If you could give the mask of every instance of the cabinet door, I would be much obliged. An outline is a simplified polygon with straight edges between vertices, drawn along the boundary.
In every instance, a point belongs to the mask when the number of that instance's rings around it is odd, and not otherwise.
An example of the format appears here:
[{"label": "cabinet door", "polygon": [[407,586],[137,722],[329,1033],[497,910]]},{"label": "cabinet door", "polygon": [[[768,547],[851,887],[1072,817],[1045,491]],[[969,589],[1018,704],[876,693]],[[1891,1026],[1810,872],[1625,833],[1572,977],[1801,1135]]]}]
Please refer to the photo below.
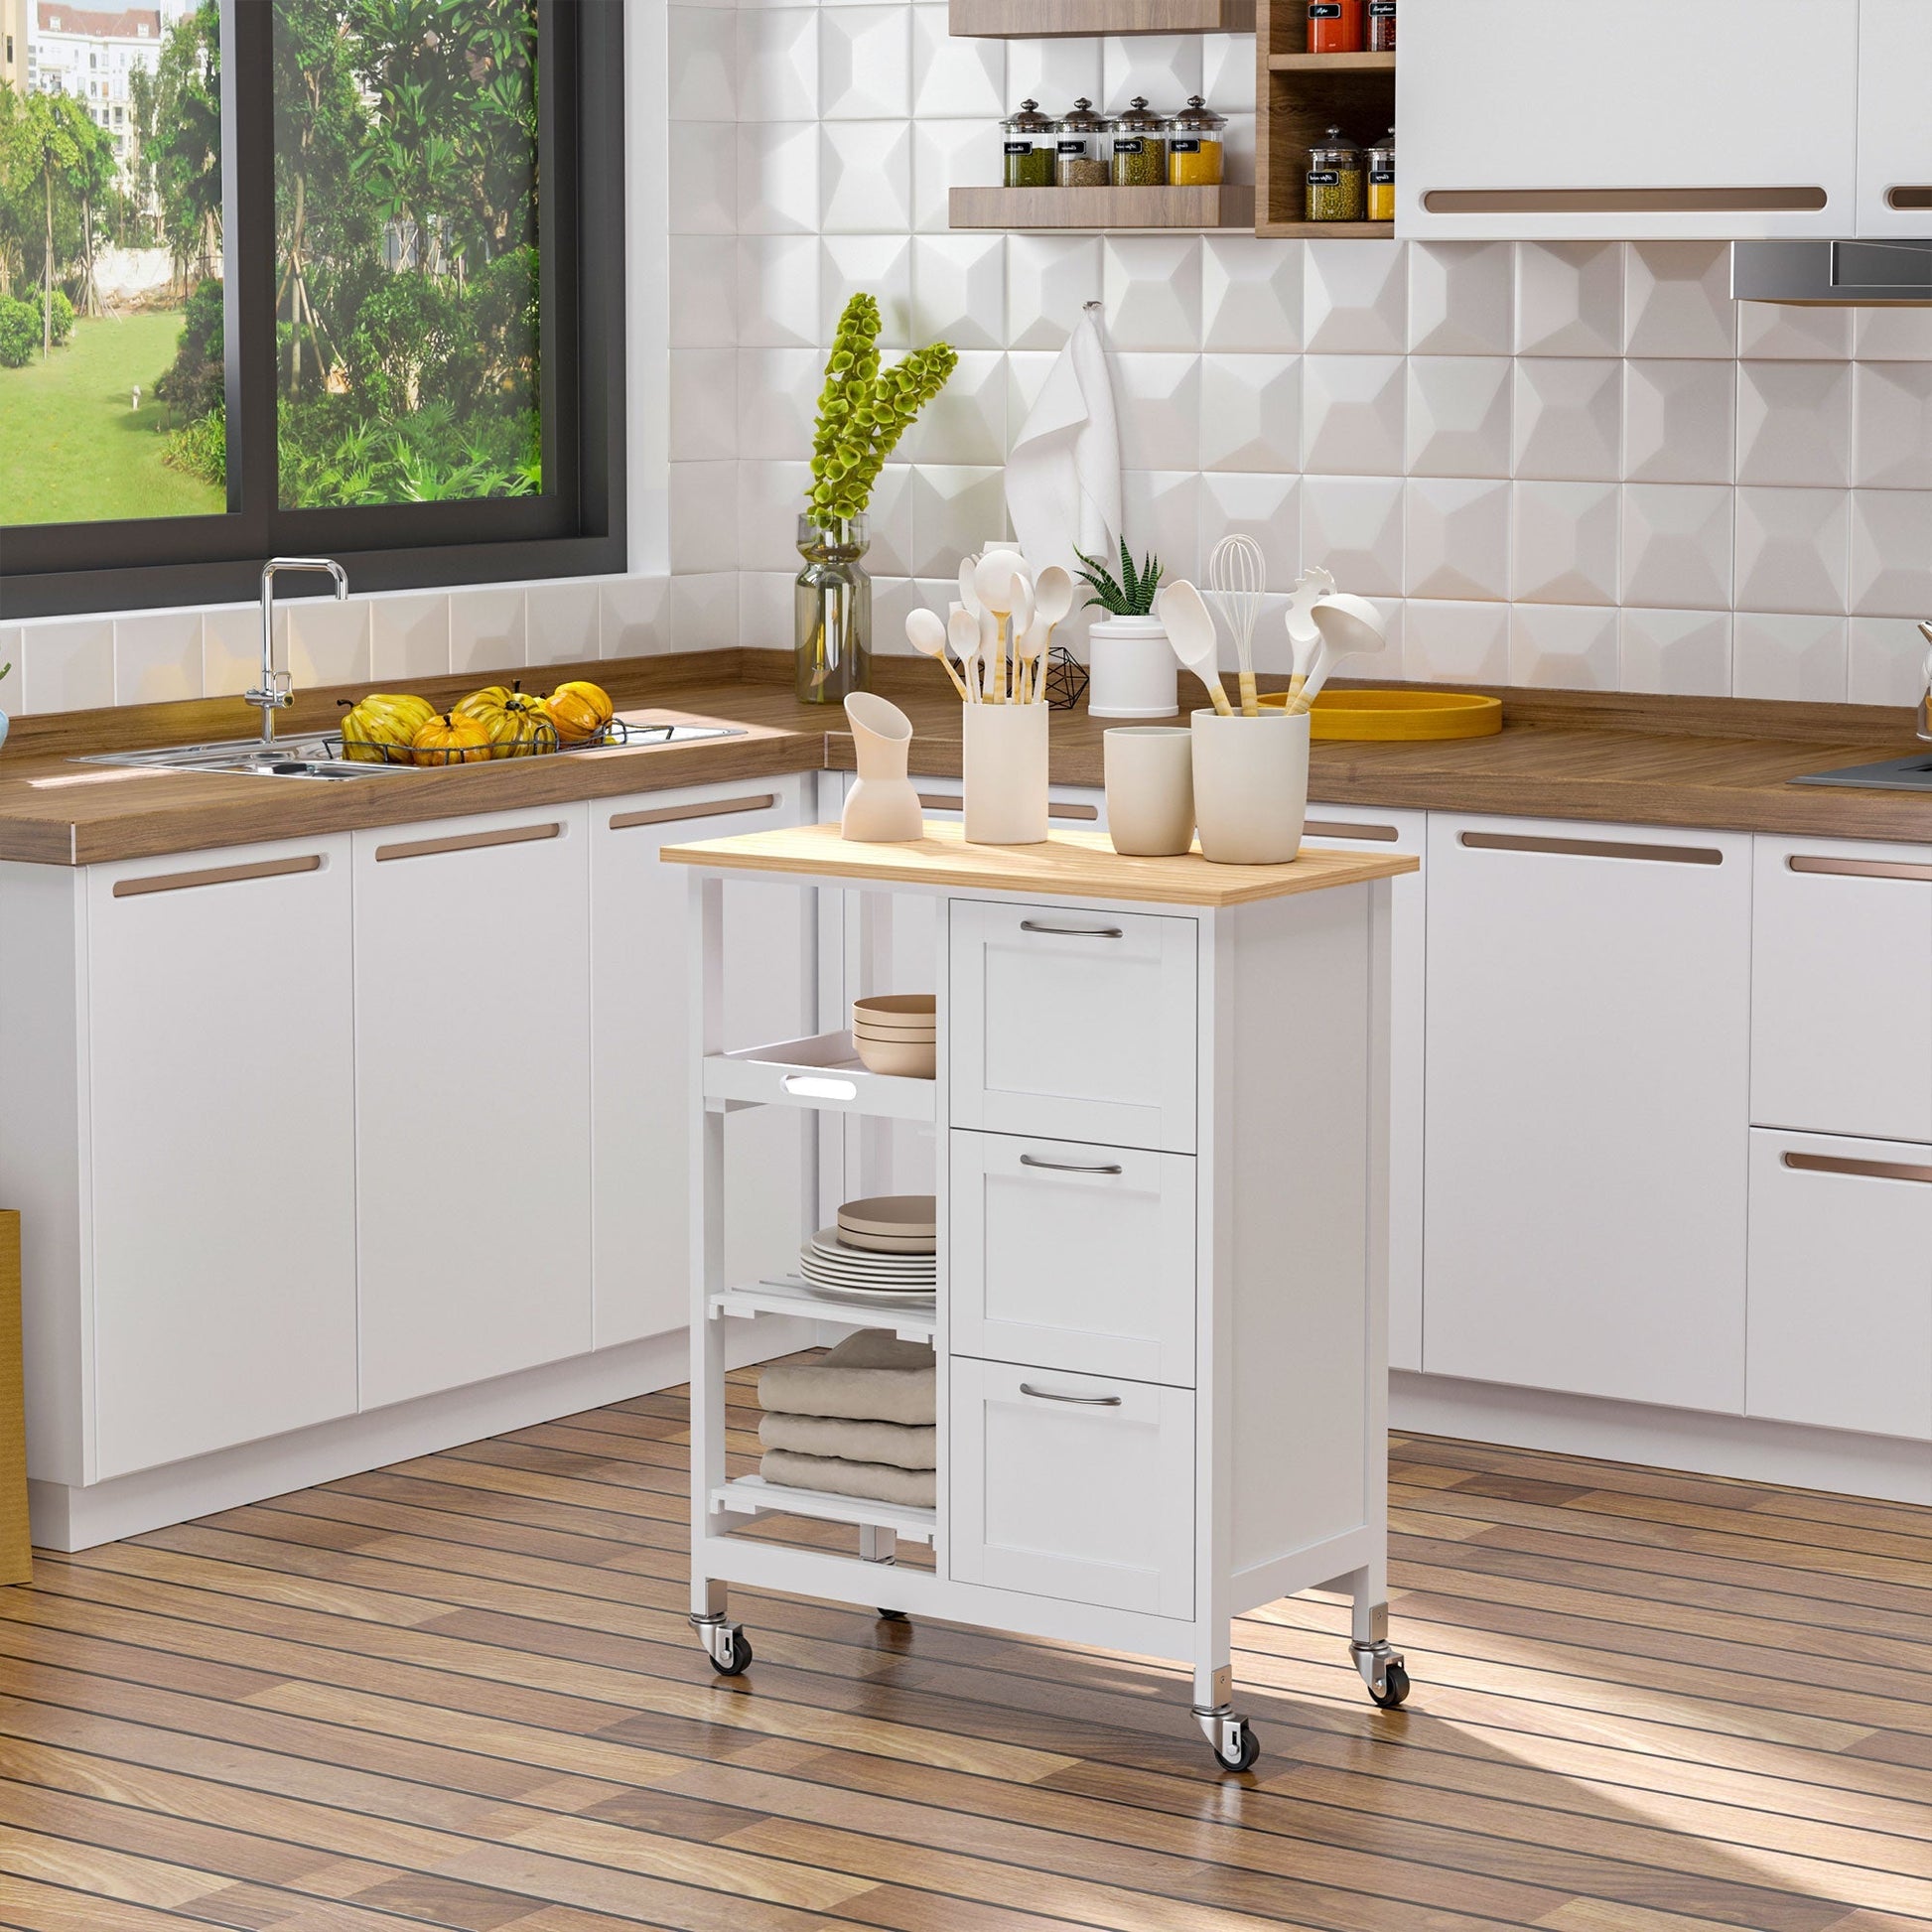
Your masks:
[{"label": "cabinet door", "polygon": [[1397,232],[1430,238],[1503,236],[1544,239],[1841,235],[1852,230],[1856,210],[1859,0],[1641,0],[1563,6],[1555,21],[1548,0],[1404,0],[1396,117],[1401,131]]},{"label": "cabinet door", "polygon": [[[798,779],[784,778],[737,786],[648,793],[591,803],[592,995],[595,1173],[595,1343],[600,1347],[684,1326],[689,1319],[690,1111],[687,869],[659,862],[661,846],[802,822]],[[806,1033],[808,900],[798,888],[733,879],[726,883],[724,1022],[732,1045],[761,1044]],[[742,1282],[794,1267],[801,1234],[804,1114],[790,1108],[756,1108],[726,1119],[727,1278]]]},{"label": "cabinet door", "polygon": [[489,1378],[588,1350],[592,1344],[590,930],[588,807],[583,803],[354,833],[356,1080],[361,1404],[366,1409]]},{"label": "cabinet door", "polygon": [[1425,1367],[1433,1373],[1731,1413],[1743,1408],[1751,841],[1740,835],[1432,815],[1430,852],[1425,1238]]},{"label": "cabinet door", "polygon": [[1857,232],[1862,235],[1901,234],[1920,238],[1932,231],[1932,115],[1926,106],[1932,95],[1932,8],[1923,0],[1861,0]]},{"label": "cabinet door", "polygon": [[1747,1411],[1751,1416],[1920,1440],[1932,1439],[1932,1148],[1753,1131],[1751,1167]]},{"label": "cabinet door", "polygon": [[91,868],[88,877],[87,1018],[90,1070],[96,1476],[107,1478],[352,1414],[357,1400],[350,870],[347,836]]}]

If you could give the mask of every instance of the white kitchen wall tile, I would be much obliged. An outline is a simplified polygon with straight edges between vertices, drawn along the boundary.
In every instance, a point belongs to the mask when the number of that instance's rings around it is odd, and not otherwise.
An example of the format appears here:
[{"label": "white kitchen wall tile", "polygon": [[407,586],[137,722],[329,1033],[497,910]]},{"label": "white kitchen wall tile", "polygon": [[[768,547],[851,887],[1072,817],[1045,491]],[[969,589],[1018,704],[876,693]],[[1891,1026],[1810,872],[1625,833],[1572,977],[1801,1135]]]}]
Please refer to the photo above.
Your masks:
[{"label": "white kitchen wall tile", "polygon": [[1735,697],[1823,702],[1843,702],[1848,690],[1849,638],[1847,619],[1838,616],[1740,613],[1734,619],[1731,691]]},{"label": "white kitchen wall tile", "polygon": [[[595,582],[557,580],[530,584],[526,589],[526,664],[533,666],[582,662],[597,659],[601,653],[601,587]],[[720,465],[721,470],[736,469]]]},{"label": "white kitchen wall tile", "polygon": [[1728,361],[1686,359],[1632,359],[1624,365],[1624,477],[1635,482],[1727,483],[1732,481],[1735,458],[1735,367]]},{"label": "white kitchen wall tile", "polygon": [[1254,33],[1205,35],[1201,38],[1202,70],[1200,91],[1219,113],[1231,114],[1243,106],[1251,111],[1255,101],[1256,40]]},{"label": "white kitchen wall tile", "polygon": [[1508,355],[1513,345],[1513,247],[1509,242],[1417,242],[1408,244],[1408,346],[1412,352],[1434,355]]},{"label": "white kitchen wall tile", "polygon": [[1758,612],[1843,616],[1847,613],[1851,492],[1818,488],[1746,487],[1736,490],[1734,595],[1738,608]]},{"label": "white kitchen wall tile", "polygon": [[1256,181],[1256,153],[1257,117],[1251,112],[1232,112],[1225,114],[1226,125],[1222,131],[1224,150],[1224,175],[1227,182],[1251,185]]},{"label": "white kitchen wall tile", "polygon": [[1503,603],[1410,600],[1404,607],[1403,674],[1408,680],[1448,683],[1503,684],[1509,682],[1509,607]]},{"label": "white kitchen wall tile", "polygon": [[1349,241],[1307,241],[1304,287],[1304,345],[1311,351],[1357,354],[1403,352],[1407,346],[1408,272],[1404,246],[1400,243],[1370,239]]},{"label": "white kitchen wall tile", "polygon": [[[874,488],[868,510],[871,544],[866,567],[876,575],[910,576],[912,550],[911,519],[913,469],[911,464],[895,460],[883,467]],[[809,478],[808,473],[797,478],[796,488],[801,497]],[[795,550],[786,562],[794,569],[803,565]]]},{"label": "white kitchen wall tile", "polygon": [[1057,112],[1081,95],[1100,103],[1104,95],[1103,44],[1099,38],[1020,38],[1007,43],[1006,105],[999,111],[1009,113],[1027,97],[1035,98],[1048,112]]},{"label": "white kitchen wall tile", "polygon": [[1622,602],[1629,605],[1681,610],[1728,608],[1730,600],[1733,551],[1732,490],[1719,485],[1633,484],[1623,488]]},{"label": "white kitchen wall tile", "polygon": [[839,319],[851,295],[862,291],[876,298],[881,312],[880,349],[886,354],[912,347],[911,241],[904,235],[835,235],[824,239],[820,267],[820,341],[829,346]]},{"label": "white kitchen wall tile", "polygon": [[1855,350],[1860,359],[1904,361],[1932,358],[1932,309],[1914,308],[1865,308],[1855,311]]},{"label": "white kitchen wall tile", "polygon": [[451,600],[445,593],[387,594],[370,600],[370,679],[382,686],[401,685],[449,674],[451,667]]},{"label": "white kitchen wall tile", "polygon": [[1516,350],[1521,354],[1598,356],[1620,354],[1622,347],[1623,275],[1621,243],[1527,243],[1517,244],[1516,279]]},{"label": "white kitchen wall tile", "polygon": [[777,237],[748,237],[739,243],[738,342],[740,347],[812,347],[822,352],[829,340],[823,335],[820,318],[821,242],[814,236]]},{"label": "white kitchen wall tile", "polygon": [[[738,522],[737,464],[730,462],[680,464],[675,468],[670,492],[670,561],[673,574],[713,572],[732,569],[738,564],[735,537]],[[529,614],[531,661],[552,661],[538,655],[539,599],[534,588],[530,595]]]},{"label": "white kitchen wall tile", "polygon": [[668,245],[669,279],[669,344],[673,348],[735,346],[738,329],[739,242],[734,234],[671,235]]},{"label": "white kitchen wall tile", "polygon": [[725,459],[737,454],[738,415],[737,404],[738,350],[728,347],[671,349],[669,360],[669,453],[672,463]]},{"label": "white kitchen wall tile", "polygon": [[795,459],[809,454],[818,398],[824,385],[824,351],[805,348],[747,348],[737,358],[734,454],[744,459],[766,460]]},{"label": "white kitchen wall tile", "polygon": [[738,181],[740,128],[729,122],[698,122],[681,127],[669,146],[667,192],[671,234],[730,235],[740,227]]},{"label": "white kitchen wall tile", "polygon": [[1097,236],[1014,233],[1006,238],[1006,343],[1009,347],[1028,349],[1059,349],[1078,323],[1085,303],[1102,299],[1102,246]]},{"label": "white kitchen wall tile", "polygon": [[1847,309],[1746,302],[1735,305],[1738,323],[1738,355],[1748,358],[1763,359],[1788,358],[1844,361],[1852,355],[1853,312]]},{"label": "white kitchen wall tile", "polygon": [[[113,621],[113,704],[162,703],[203,696],[203,620],[199,608],[120,617]],[[0,631],[0,665],[18,656],[20,631]],[[12,679],[0,684],[0,710],[19,687]]]},{"label": "white kitchen wall tile", "polygon": [[739,116],[747,122],[808,121],[818,114],[818,8],[810,6],[746,7],[737,10],[738,83]]},{"label": "white kitchen wall tile", "polygon": [[[1289,473],[1221,473],[1205,474],[1201,480],[1198,555],[1205,559],[1224,536],[1239,533],[1251,537],[1262,549],[1265,587],[1274,594],[1289,591],[1300,572],[1299,478]],[[1283,619],[1278,615],[1272,622],[1279,629]]]},{"label": "white kitchen wall tile", "polygon": [[1040,397],[1057,357],[1057,350],[1013,350],[1007,354],[1009,449],[1018,441],[1033,410]]},{"label": "white kitchen wall tile", "polygon": [[1620,476],[1621,460],[1622,362],[1608,359],[1534,356],[1517,360],[1514,413],[1515,475],[1520,478],[1572,481],[1610,481]]},{"label": "white kitchen wall tile", "polygon": [[1405,488],[1406,553],[1404,592],[1411,598],[1463,600],[1506,599],[1509,593],[1510,485],[1500,480],[1412,477]]},{"label": "white kitchen wall tile", "polygon": [[1630,244],[1625,251],[1625,353],[1642,357],[1730,359],[1735,349],[1737,305],[1729,298],[1729,243],[1698,241],[1649,241]]},{"label": "white kitchen wall tile", "polygon": [[[916,656],[905,632],[906,617],[922,602],[917,594],[917,581],[903,576],[885,577],[874,574],[873,583],[873,620],[872,648],[875,655]],[[936,692],[948,687],[943,673],[934,666],[930,676]]]},{"label": "white kitchen wall tile", "polygon": [[[796,572],[803,565],[795,543],[797,520],[810,481],[808,462],[742,462],[736,466],[736,502],[732,521],[736,531],[736,559],[739,568],[749,572]],[[900,558],[890,557],[891,568],[904,568]]]},{"label": "white kitchen wall tile", "polygon": [[1123,475],[1123,533],[1139,565],[1152,552],[1163,565],[1165,582],[1180,578],[1204,581],[1200,526],[1201,476],[1193,468],[1172,471],[1124,470]]},{"label": "white kitchen wall tile", "polygon": [[[1140,35],[1106,38],[1102,47],[1102,95],[1099,103],[1106,113],[1120,113],[1138,96],[1145,96],[1159,113],[1172,114],[1202,88],[1201,36],[1193,35]],[[1049,102],[1043,102],[1049,111],[1060,111]]]},{"label": "white kitchen wall tile", "polygon": [[1202,347],[1210,351],[1288,353],[1302,347],[1303,281],[1306,259],[1305,244],[1237,234],[1204,235],[1201,247]]},{"label": "white kitchen wall tile", "polygon": [[1203,470],[1214,471],[1294,472],[1299,468],[1301,387],[1299,358],[1292,355],[1208,354],[1193,359],[1200,364],[1198,462]]},{"label": "white kitchen wall tile", "polygon": [[1619,505],[1617,484],[1596,482],[1518,482],[1513,486],[1512,595],[1517,600],[1548,604],[1615,605],[1617,594]]},{"label": "white kitchen wall tile", "polygon": [[[738,641],[747,648],[792,650],[795,642],[794,577],[784,572],[745,571],[738,574],[738,591],[732,606]],[[690,581],[706,584],[717,580],[698,578]]]},{"label": "white kitchen wall tile", "polygon": [[1564,604],[1544,605],[1518,603],[1512,607],[1510,617],[1509,681],[1521,685],[1568,689],[1616,689],[1619,676],[1618,614],[1615,610]]},{"label": "white kitchen wall tile", "polygon": [[[667,653],[675,647],[668,620],[672,581],[666,576],[639,576],[606,580],[600,587],[600,655],[605,661]],[[452,597],[453,644],[457,597]]]},{"label": "white kitchen wall tile", "polygon": [[1401,596],[1404,554],[1404,484],[1400,477],[1304,476],[1301,493],[1303,569],[1319,564],[1329,569],[1343,588],[1356,595],[1391,597]]},{"label": "white kitchen wall tile", "polygon": [[1859,362],[1854,373],[1855,408],[1853,482],[1862,486],[1904,488],[1932,486],[1932,362]]},{"label": "white kitchen wall tile", "polygon": [[[9,713],[20,710],[24,673],[24,627],[16,624],[0,624],[0,667],[10,667],[9,675],[0,681],[0,710]],[[202,693],[202,664],[197,661],[193,675],[197,694]],[[198,637],[201,615],[197,612]]]},{"label": "white kitchen wall tile", "polygon": [[[207,697],[237,697],[257,684],[259,677],[260,641],[258,606],[224,606],[203,611],[203,694]],[[286,635],[278,635],[278,661]],[[245,714],[254,719],[258,728],[259,713]],[[239,727],[235,735],[246,735],[245,729]]]},{"label": "white kitchen wall tile", "polygon": [[1626,691],[1691,696],[1726,696],[1730,694],[1731,617],[1725,612],[1624,609],[1620,615],[1620,688]]},{"label": "white kitchen wall tile", "polygon": [[1852,365],[1768,359],[1738,363],[1737,444],[1737,482],[1747,484],[1841,486],[1849,483],[1852,419]]},{"label": "white kitchen wall tile", "polygon": [[1200,357],[1196,354],[1145,354],[1118,358],[1112,377],[1119,424],[1123,468],[1142,470],[1200,469],[1201,414]]},{"label": "white kitchen wall tile", "polygon": [[718,7],[671,4],[666,11],[666,92],[669,118],[674,122],[735,120],[737,116],[736,77],[738,67],[734,12]]},{"label": "white kitchen wall tile", "polygon": [[998,185],[1001,175],[1000,133],[997,120],[962,119],[920,120],[911,124],[913,230],[922,234],[950,231],[950,188]]},{"label": "white kitchen wall tile", "polygon": [[1396,476],[1403,472],[1405,452],[1406,361],[1398,356],[1308,354],[1303,359],[1303,470],[1310,473]]},{"label": "white kitchen wall tile", "polygon": [[911,114],[911,69],[912,8],[908,5],[822,6],[819,10],[819,111],[822,119],[903,119]]},{"label": "white kitchen wall tile", "polygon": [[978,553],[990,536],[1007,530],[1003,469],[913,465],[909,482],[911,575],[937,578],[956,577],[959,560],[969,552]]},{"label": "white kitchen wall tile", "polygon": [[487,588],[459,590],[450,595],[449,672],[472,673],[505,669],[527,663],[526,594],[521,588]]},{"label": "white kitchen wall tile", "polygon": [[[686,575],[670,580],[667,620],[670,636],[677,651],[727,647],[740,641],[739,605],[740,575],[736,572]],[[788,610],[781,629],[759,640],[768,647],[790,648],[791,637]]]},{"label": "white kitchen wall tile", "polygon": [[911,50],[912,115],[919,119],[999,117],[1008,111],[1006,92],[1007,43],[1001,39],[950,36],[947,4],[926,0],[912,9]]},{"label": "white kitchen wall tile", "polygon": [[1412,355],[1407,362],[1408,389],[1406,435],[1407,470],[1412,475],[1450,477],[1506,477],[1511,457],[1512,364],[1506,357]]},{"label": "white kitchen wall tile", "polygon": [[911,127],[908,121],[826,122],[821,131],[820,185],[822,201],[820,227],[826,233],[876,234],[908,232],[912,226],[912,160]]},{"label": "white kitchen wall tile", "polygon": [[1893,705],[1915,710],[1926,687],[1925,668],[1926,644],[1915,621],[1904,618],[1856,617],[1851,621],[1847,699],[1854,704]]},{"label": "white kitchen wall tile", "polygon": [[1861,617],[1909,617],[1922,620],[1932,617],[1932,491],[1902,490],[1859,490],[1852,493],[1850,611]]},{"label": "white kitchen wall tile", "polygon": [[895,453],[905,462],[968,465],[1003,465],[1008,449],[1007,421],[1008,385],[1004,354],[998,350],[960,350],[957,366],[945,387],[907,430]]},{"label": "white kitchen wall tile", "polygon": [[1006,238],[999,234],[962,233],[953,236],[921,235],[912,240],[912,336],[915,344],[946,341],[957,349],[1000,347],[1006,296]]},{"label": "white kitchen wall tile", "polygon": [[738,125],[738,228],[744,234],[816,234],[820,228],[820,157],[822,130],[816,120],[784,123],[751,122]]},{"label": "white kitchen wall tile", "polygon": [[12,707],[24,715],[106,707],[115,704],[114,623],[111,618],[98,617],[24,625],[16,666]]},{"label": "white kitchen wall tile", "polygon": [[280,653],[298,691],[316,686],[368,682],[371,678],[371,609],[369,600],[351,599],[343,603],[329,597],[300,597],[280,605],[277,617],[283,626]]},{"label": "white kitchen wall tile", "polygon": [[1199,239],[1192,235],[1107,235],[1103,245],[1103,295],[1108,343],[1113,351],[1188,352],[1198,347],[1201,334],[1201,252]]}]

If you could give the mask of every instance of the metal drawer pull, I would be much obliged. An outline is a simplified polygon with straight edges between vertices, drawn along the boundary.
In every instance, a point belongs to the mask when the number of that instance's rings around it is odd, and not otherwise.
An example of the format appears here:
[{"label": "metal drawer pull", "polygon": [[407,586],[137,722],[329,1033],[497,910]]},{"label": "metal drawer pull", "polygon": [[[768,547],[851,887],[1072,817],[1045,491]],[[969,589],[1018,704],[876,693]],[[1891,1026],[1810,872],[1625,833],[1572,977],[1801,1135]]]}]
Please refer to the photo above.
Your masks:
[{"label": "metal drawer pull", "polygon": [[1382,825],[1346,822],[1325,822],[1311,820],[1304,825],[1307,836],[1389,842],[1395,842],[1399,836],[1398,827]]},{"label": "metal drawer pull", "polygon": [[563,823],[554,821],[495,830],[380,846],[375,851],[376,862],[380,863],[554,839],[563,836]]},{"label": "metal drawer pull", "polygon": [[1796,873],[1920,882],[1932,882],[1932,865],[1894,861],[1858,860],[1794,854],[1787,861],[1788,870]]},{"label": "metal drawer pull", "polygon": [[1038,1158],[1031,1154],[1022,1154],[1019,1161],[1022,1166],[1061,1173],[1119,1175],[1123,1173],[1123,1166],[1119,1164],[1082,1164],[1057,1162]]},{"label": "metal drawer pull", "polygon": [[1464,831],[1459,836],[1459,844],[1470,849],[1716,866],[1725,862],[1722,851],[1707,848]]},{"label": "metal drawer pull", "polygon": [[698,802],[619,813],[609,819],[609,829],[616,831],[649,825],[679,822],[762,810],[777,804],[776,794],[766,793],[709,802]]},{"label": "metal drawer pull", "polygon": [[1096,1396],[1084,1396],[1044,1390],[1023,1382],[1020,1386],[1020,1394],[1028,1397],[1080,1406],[1121,1407],[1125,1398],[1118,1395]]},{"label": "metal drawer pull", "polygon": [[1831,1156],[1787,1152],[1781,1157],[1784,1168],[1796,1171],[1932,1184],[1932,1167],[1908,1165]]},{"label": "metal drawer pull", "polygon": [[1058,936],[1078,936],[1120,940],[1125,935],[1121,927],[1081,927],[1046,924],[1030,919],[1023,919],[1020,923],[1020,929],[1026,932]]},{"label": "metal drawer pull", "polygon": [[112,889],[112,897],[118,898],[322,871],[325,863],[322,855],[307,855],[195,871],[117,880]]}]

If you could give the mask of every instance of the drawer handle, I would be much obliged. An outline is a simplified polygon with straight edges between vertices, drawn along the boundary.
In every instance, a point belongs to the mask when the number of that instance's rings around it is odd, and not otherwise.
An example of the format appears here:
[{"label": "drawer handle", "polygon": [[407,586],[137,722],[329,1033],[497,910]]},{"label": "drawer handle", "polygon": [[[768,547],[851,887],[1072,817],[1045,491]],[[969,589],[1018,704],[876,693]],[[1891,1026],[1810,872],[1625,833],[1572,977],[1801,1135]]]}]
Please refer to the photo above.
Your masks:
[{"label": "drawer handle", "polygon": [[1932,865],[1893,861],[1858,860],[1794,854],[1787,861],[1788,870],[1795,873],[1919,882],[1932,882]]},{"label": "drawer handle", "polygon": [[1670,187],[1622,189],[1571,188],[1453,190],[1427,190],[1420,200],[1429,212],[1479,214],[1524,213],[1618,214],[1684,212],[1692,213],[1819,211],[1827,207],[1830,199],[1824,188],[1802,185],[1754,187]]},{"label": "drawer handle", "polygon": [[[1099,813],[1097,806],[1069,801],[1048,801],[1048,819],[1082,822],[1097,822]],[[963,809],[962,795],[919,792],[919,801],[923,809],[930,810],[959,811]]]},{"label": "drawer handle", "polygon": [[1327,822],[1309,820],[1304,827],[1306,835],[1313,837],[1393,842],[1399,838],[1398,828],[1386,825],[1348,822]]},{"label": "drawer handle", "polygon": [[1796,1171],[1932,1184],[1932,1167],[1908,1165],[1841,1157],[1785,1152],[1781,1158],[1784,1168]]},{"label": "drawer handle", "polygon": [[325,863],[323,855],[307,855],[273,860],[249,862],[205,870],[130,878],[116,881],[112,889],[112,897],[119,898],[323,871]]},{"label": "drawer handle", "polygon": [[1083,1164],[1052,1161],[1022,1153],[1019,1165],[1052,1172],[1109,1175],[1120,1175],[1124,1167],[1120,1164]]},{"label": "drawer handle", "polygon": [[1124,937],[1123,929],[1117,926],[1102,927],[1098,926],[1086,927],[1049,924],[1024,918],[1020,923],[1020,929],[1025,932],[1060,936],[1076,936],[1109,939],[1120,939]]},{"label": "drawer handle", "polygon": [[848,1101],[856,1099],[858,1090],[856,1083],[849,1080],[821,1075],[788,1074],[781,1076],[780,1084],[784,1092],[795,1097]]},{"label": "drawer handle", "polygon": [[1886,198],[1889,207],[1902,210],[1923,210],[1932,209],[1932,187],[1900,185],[1892,187],[1888,192]]},{"label": "drawer handle", "polygon": [[609,829],[616,831],[650,825],[688,821],[762,810],[775,806],[779,802],[775,793],[767,793],[712,801],[695,801],[681,805],[660,807],[614,814],[609,821]]},{"label": "drawer handle", "polygon": [[382,863],[555,839],[564,836],[564,824],[555,821],[379,846],[374,854],[376,862]]},{"label": "drawer handle", "polygon": [[1023,1381],[1019,1391],[1022,1396],[1079,1406],[1121,1407],[1124,1399],[1120,1395],[1094,1396],[1084,1396],[1044,1390]]},{"label": "drawer handle", "polygon": [[1465,831],[1459,835],[1459,844],[1468,849],[1715,866],[1724,863],[1724,853],[1715,849],[1681,846]]}]

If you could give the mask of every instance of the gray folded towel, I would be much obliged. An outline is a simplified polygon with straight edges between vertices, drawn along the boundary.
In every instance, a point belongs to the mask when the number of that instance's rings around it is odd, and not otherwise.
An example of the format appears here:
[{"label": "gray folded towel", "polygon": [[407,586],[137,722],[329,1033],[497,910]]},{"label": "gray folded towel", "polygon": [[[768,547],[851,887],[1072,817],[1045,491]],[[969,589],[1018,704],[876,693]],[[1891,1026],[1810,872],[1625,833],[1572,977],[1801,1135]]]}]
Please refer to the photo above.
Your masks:
[{"label": "gray folded towel", "polygon": [[933,1470],[936,1466],[936,1428],[909,1426],[885,1422],[767,1413],[759,1425],[759,1440],[762,1448],[866,1463],[880,1463],[912,1470]]},{"label": "gray folded towel", "polygon": [[760,1474],[768,1483],[913,1507],[934,1508],[936,1496],[936,1474],[931,1470],[911,1470],[885,1464],[800,1453],[776,1449],[766,1450],[760,1461]]},{"label": "gray folded towel", "polygon": [[927,1344],[902,1341],[886,1330],[866,1329],[847,1337],[815,1364],[775,1364],[764,1369],[759,1381],[759,1405],[768,1412],[800,1417],[838,1418],[917,1426],[936,1426],[936,1374],[934,1353]]}]

